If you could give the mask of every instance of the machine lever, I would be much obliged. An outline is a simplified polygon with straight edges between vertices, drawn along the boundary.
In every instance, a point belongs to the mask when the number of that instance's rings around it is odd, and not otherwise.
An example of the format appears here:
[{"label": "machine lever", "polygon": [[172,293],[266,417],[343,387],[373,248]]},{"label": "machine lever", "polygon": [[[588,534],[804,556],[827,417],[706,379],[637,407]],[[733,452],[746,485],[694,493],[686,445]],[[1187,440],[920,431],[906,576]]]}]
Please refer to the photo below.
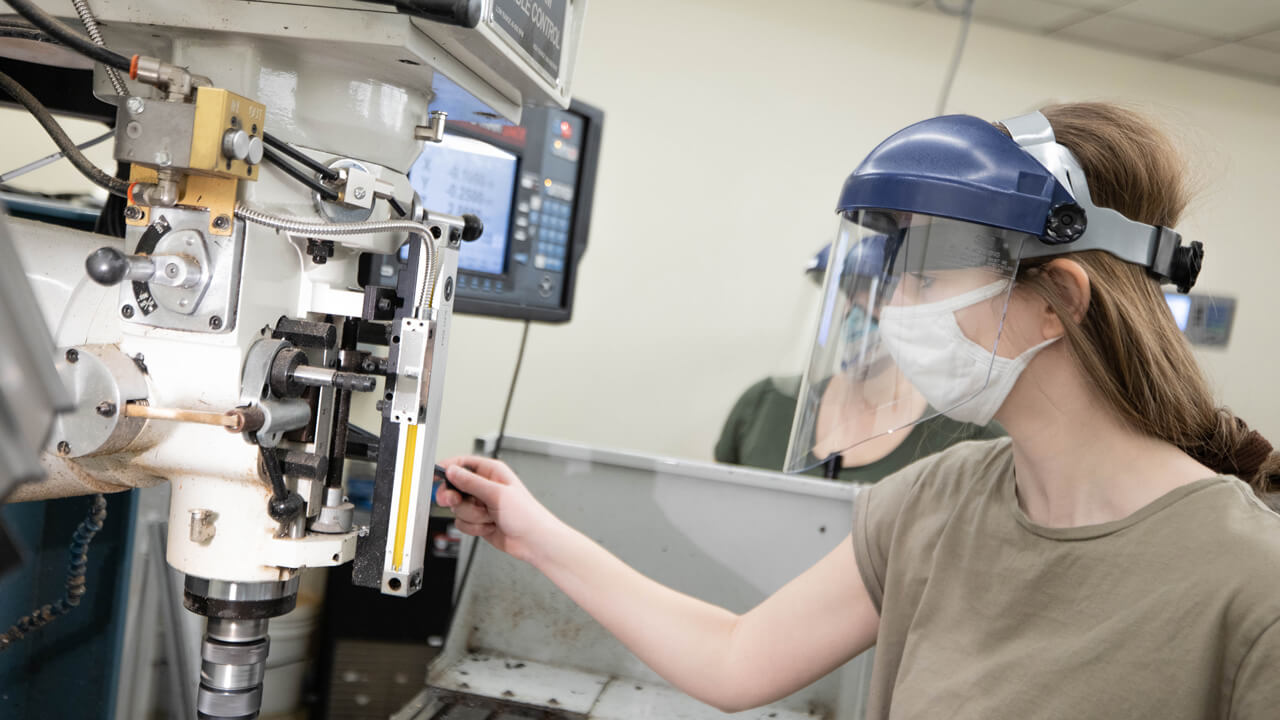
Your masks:
[{"label": "machine lever", "polygon": [[119,250],[111,247],[102,247],[90,254],[85,262],[86,270],[90,278],[101,285],[108,286],[118,285],[126,280],[146,282],[155,274],[155,265],[150,257],[142,255],[126,255]]}]

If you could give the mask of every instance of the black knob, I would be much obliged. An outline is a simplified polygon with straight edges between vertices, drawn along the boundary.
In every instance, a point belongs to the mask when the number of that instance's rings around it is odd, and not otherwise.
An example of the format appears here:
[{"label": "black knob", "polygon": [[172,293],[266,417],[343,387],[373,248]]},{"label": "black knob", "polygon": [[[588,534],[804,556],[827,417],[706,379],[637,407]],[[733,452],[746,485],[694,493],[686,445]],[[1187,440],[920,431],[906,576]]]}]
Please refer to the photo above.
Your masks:
[{"label": "black knob", "polygon": [[112,286],[120,284],[125,278],[129,270],[129,261],[121,251],[110,247],[103,247],[96,250],[88,256],[85,262],[86,271],[91,279],[104,286]]},{"label": "black knob", "polygon": [[462,233],[462,239],[469,242],[480,238],[484,230],[484,224],[475,214],[463,214],[464,226]]},{"label": "black knob", "polygon": [[1045,239],[1051,244],[1063,244],[1077,241],[1083,234],[1087,226],[1087,217],[1083,208],[1073,203],[1061,203],[1051,209],[1046,225]]}]

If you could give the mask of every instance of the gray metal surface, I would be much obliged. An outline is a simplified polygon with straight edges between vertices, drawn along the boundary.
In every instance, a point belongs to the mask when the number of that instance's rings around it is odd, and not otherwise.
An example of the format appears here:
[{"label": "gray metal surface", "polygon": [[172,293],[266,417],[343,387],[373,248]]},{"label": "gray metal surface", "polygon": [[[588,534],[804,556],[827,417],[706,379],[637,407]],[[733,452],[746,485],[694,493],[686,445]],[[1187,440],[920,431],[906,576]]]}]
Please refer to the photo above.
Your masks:
[{"label": "gray metal surface", "polygon": [[[0,501],[4,500],[14,484],[37,479],[43,474],[37,454],[49,436],[56,411],[71,409],[73,401],[54,368],[54,347],[17,253],[10,239],[6,220],[0,219]],[[0,203],[0,215],[7,211]]]},{"label": "gray metal surface", "polygon": [[[134,283],[126,281],[120,285],[120,308],[128,306],[132,308],[125,321],[141,325],[205,333],[225,333],[235,329],[245,231],[244,221],[235,222],[230,236],[208,235],[209,212],[176,208],[156,208],[154,222],[150,227],[128,226],[126,236],[128,252],[148,254],[158,258],[162,256],[188,256],[191,272],[199,271],[199,278],[192,283],[152,282],[141,285],[147,289],[140,297]],[[144,234],[157,228],[165,228],[153,247],[139,247]],[[168,265],[177,263],[158,263],[157,272],[161,274]]]},{"label": "gray metal surface", "polygon": [[[504,439],[502,456],[549,509],[644,574],[668,586],[736,612],[746,612],[824,556],[851,532],[855,486],[726,466],[685,461],[509,436]],[[481,544],[454,618],[445,651],[429,670],[428,685],[438,690],[506,699],[546,709],[583,713],[594,720],[719,718],[725,715],[672,689],[533,568]],[[778,718],[817,717],[844,720],[862,717],[871,664],[868,652],[806,688],[764,710]],[[760,709],[731,717],[762,717]]]},{"label": "gray metal surface", "polygon": [[72,391],[76,408],[57,417],[47,448],[49,452],[71,458],[119,452],[135,439],[144,426],[144,419],[124,416],[125,403],[146,399],[148,395],[146,380],[135,362],[113,345],[86,345],[63,350],[59,355],[55,366],[65,386]]}]

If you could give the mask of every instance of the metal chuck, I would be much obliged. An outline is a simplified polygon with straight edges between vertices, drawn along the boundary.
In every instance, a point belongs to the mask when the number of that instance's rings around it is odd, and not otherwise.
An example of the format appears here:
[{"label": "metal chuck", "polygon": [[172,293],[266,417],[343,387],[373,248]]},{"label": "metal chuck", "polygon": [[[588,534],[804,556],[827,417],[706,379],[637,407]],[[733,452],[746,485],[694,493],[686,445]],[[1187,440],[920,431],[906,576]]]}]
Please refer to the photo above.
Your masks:
[{"label": "metal chuck", "polygon": [[252,720],[259,715],[266,661],[269,653],[268,620],[294,609],[299,578],[281,582],[236,583],[186,576],[184,603],[188,609],[209,618],[201,649],[201,673],[196,707],[198,720]]}]

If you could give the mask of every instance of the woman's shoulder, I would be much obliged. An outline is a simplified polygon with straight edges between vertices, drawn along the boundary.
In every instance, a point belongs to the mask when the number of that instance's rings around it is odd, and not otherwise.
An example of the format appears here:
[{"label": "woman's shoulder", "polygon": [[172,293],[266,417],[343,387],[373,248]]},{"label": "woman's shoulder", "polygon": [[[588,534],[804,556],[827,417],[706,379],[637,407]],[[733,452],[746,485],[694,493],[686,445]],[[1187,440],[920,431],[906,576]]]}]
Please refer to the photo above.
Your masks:
[{"label": "woman's shoulder", "polygon": [[956,443],[916,461],[889,476],[873,487],[873,492],[881,497],[881,505],[896,506],[899,511],[910,509],[913,514],[933,514],[939,511],[949,514],[964,502],[988,496],[988,491],[1002,478],[1007,477],[1012,470],[1012,446],[1008,437],[987,440],[973,440]]},{"label": "woman's shoulder", "polygon": [[1205,552],[1219,558],[1230,558],[1232,562],[1265,577],[1276,590],[1276,596],[1280,600],[1280,515],[1260,499],[1248,484],[1234,477],[1220,477],[1204,486],[1207,492],[1196,493],[1200,502],[1190,503],[1185,512],[1186,522],[1194,522],[1200,529],[1195,534]]}]

